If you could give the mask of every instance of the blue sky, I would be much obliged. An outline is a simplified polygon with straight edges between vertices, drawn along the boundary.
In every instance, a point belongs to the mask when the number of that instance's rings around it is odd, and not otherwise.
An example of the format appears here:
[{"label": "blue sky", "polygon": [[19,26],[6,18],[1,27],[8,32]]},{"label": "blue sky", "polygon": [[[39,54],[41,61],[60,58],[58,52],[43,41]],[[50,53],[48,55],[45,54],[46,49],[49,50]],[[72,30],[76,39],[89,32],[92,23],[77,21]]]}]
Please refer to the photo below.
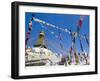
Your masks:
[{"label": "blue sky", "polygon": [[[55,52],[60,53],[66,53],[67,50],[68,52],[72,44],[71,37],[68,33],[62,31],[54,28],[46,27],[48,26],[43,26],[44,27],[48,29],[46,29],[42,28],[42,26],[42,25],[37,22],[33,21],[31,22],[33,23],[32,30],[30,36],[30,40],[28,42],[27,46],[31,46],[29,47],[35,46],[33,45],[37,42],[36,41],[38,38],[39,33],[41,30],[45,32],[45,38],[46,42],[45,40],[47,46],[49,47],[47,48]],[[32,14],[34,14],[34,16],[49,23],[53,24],[59,27],[66,29],[66,28],[76,32],[79,19],[80,19],[80,14],[76,15],[70,14],[58,14],[54,13],[56,14],[46,13],[36,13],[26,12],[25,15],[25,34],[28,31],[30,18],[32,17]],[[87,34],[89,38],[89,17],[90,16],[86,15],[83,21],[82,27],[80,31],[81,36],[82,35]],[[85,40],[82,40],[82,42],[84,50],[88,52],[89,50],[89,48]],[[81,52],[80,44],[79,42],[79,38],[77,38],[76,41],[76,46],[77,52]],[[61,35],[63,40],[62,41],[56,38],[57,37],[54,37],[59,35],[59,31]],[[63,51],[60,47],[60,42],[63,46]],[[53,32],[56,34],[54,35],[53,35],[49,32]]]}]

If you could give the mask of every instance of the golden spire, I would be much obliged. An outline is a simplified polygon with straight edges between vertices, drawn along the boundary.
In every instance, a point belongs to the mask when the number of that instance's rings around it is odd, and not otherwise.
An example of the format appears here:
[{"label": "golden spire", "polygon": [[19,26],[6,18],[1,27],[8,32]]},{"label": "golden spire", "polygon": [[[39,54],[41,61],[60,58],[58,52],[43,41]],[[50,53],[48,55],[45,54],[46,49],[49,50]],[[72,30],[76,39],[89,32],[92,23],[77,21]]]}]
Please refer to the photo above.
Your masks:
[{"label": "golden spire", "polygon": [[39,46],[46,48],[45,44],[44,43],[44,38],[45,34],[44,31],[40,31],[40,33],[37,41],[35,45],[33,46],[36,47],[41,47]]}]

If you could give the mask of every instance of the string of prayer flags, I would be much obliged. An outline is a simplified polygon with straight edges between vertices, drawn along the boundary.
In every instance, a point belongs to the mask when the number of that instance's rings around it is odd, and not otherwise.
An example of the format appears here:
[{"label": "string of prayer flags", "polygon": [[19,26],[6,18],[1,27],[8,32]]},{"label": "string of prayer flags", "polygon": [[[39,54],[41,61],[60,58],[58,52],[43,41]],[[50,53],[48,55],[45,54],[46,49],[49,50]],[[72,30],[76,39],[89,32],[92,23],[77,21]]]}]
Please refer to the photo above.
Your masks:
[{"label": "string of prayer flags", "polygon": [[80,38],[80,44],[82,52],[83,52],[83,48],[82,43]]},{"label": "string of prayer flags", "polygon": [[67,32],[70,34],[70,31],[68,29],[64,29],[61,27],[59,27],[49,23],[39,19],[35,17],[33,17],[33,20],[36,22],[38,22],[42,24],[48,26],[46,27],[50,27],[58,29],[62,31]]},{"label": "string of prayer flags", "polygon": [[86,36],[85,34],[85,38],[88,45],[89,47],[89,42],[87,37]]},{"label": "string of prayer flags", "polygon": [[30,37],[30,34],[32,30],[32,22],[33,18],[31,18],[29,24],[28,32],[26,33],[25,46],[27,46],[27,43]]}]

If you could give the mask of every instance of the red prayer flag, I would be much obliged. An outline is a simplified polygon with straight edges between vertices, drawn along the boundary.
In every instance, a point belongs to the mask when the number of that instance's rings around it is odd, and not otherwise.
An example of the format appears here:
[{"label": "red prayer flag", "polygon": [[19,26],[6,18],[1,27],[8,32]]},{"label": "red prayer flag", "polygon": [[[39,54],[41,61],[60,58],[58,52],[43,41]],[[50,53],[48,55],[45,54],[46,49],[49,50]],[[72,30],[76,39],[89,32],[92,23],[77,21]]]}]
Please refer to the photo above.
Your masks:
[{"label": "red prayer flag", "polygon": [[79,20],[79,28],[83,27],[82,26],[82,20]]}]

